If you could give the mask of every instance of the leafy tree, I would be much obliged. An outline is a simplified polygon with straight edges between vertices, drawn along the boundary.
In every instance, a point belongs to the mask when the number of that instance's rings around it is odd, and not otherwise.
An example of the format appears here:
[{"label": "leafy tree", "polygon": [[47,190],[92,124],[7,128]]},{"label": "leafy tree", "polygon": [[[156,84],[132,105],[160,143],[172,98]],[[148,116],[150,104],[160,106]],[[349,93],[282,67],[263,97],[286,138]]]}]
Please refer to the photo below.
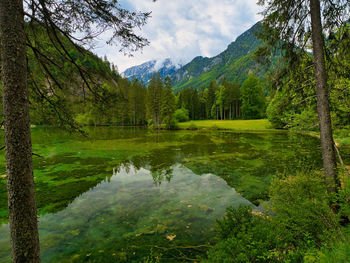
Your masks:
[{"label": "leafy tree", "polygon": [[247,79],[243,82],[241,90],[242,110],[242,115],[244,119],[256,119],[264,117],[265,111],[265,96],[264,94],[258,78],[250,74]]}]

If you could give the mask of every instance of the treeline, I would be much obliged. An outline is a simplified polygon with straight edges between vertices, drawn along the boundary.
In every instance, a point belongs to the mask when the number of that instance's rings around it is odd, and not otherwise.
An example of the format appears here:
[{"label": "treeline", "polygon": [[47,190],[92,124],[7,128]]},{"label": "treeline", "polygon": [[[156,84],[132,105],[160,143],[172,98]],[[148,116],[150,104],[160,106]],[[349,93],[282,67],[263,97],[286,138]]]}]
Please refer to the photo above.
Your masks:
[{"label": "treeline", "polygon": [[[186,88],[174,93],[170,78],[162,80],[158,74],[154,75],[147,86],[137,80],[130,81],[120,76],[116,67],[105,58],[100,58],[85,49],[70,42],[62,35],[57,35],[58,40],[65,45],[66,49],[62,50],[50,41],[50,36],[42,27],[35,24],[26,24],[29,38],[33,44],[27,48],[28,66],[28,87],[30,91],[30,111],[31,123],[38,125],[48,125],[72,128],[77,128],[81,125],[95,126],[101,125],[136,126],[148,125],[156,128],[165,127],[169,129],[175,128],[177,122],[192,120],[210,119],[215,120],[244,119],[253,119],[265,117],[265,95],[259,80],[254,75],[249,75],[240,88],[237,80],[229,83],[225,78],[211,82],[209,86],[203,89]],[[0,104],[0,115],[2,109]]]},{"label": "treeline", "polygon": [[118,76],[118,79],[112,83],[104,83],[102,86],[102,91],[98,94],[100,99],[97,102],[95,94],[90,93],[84,98],[78,98],[78,102],[73,106],[75,118],[75,121],[82,125],[96,126],[99,125],[116,125],[123,126],[132,125],[137,126],[146,124],[146,106],[145,102],[147,97],[147,89],[144,84],[140,83],[137,79],[131,82]]},{"label": "treeline", "polygon": [[265,102],[265,94],[258,78],[253,75],[249,75],[240,88],[237,81],[230,83],[224,78],[220,84],[215,81],[211,82],[210,87],[200,90],[187,88],[177,92],[173,92],[171,81],[167,76],[163,81],[159,74],[154,74],[147,87],[136,79],[129,81],[120,77],[116,80],[115,85],[104,83],[101,96],[104,102],[100,105],[95,103],[95,97],[93,93],[83,99],[79,99],[79,103],[75,103],[74,110],[76,114],[75,120],[79,123],[85,125],[117,125],[124,126],[131,125],[135,126],[148,125],[158,129],[164,126],[165,128],[172,129],[176,127],[176,123],[181,121],[210,119],[217,120],[250,119],[264,118],[265,114],[266,103]]},{"label": "treeline", "polygon": [[248,119],[254,119],[263,118],[265,115],[265,95],[261,84],[258,78],[253,75],[249,75],[247,79],[243,82],[241,88],[239,85],[237,80],[231,83],[224,78],[220,84],[215,81],[211,82],[208,88],[200,90],[186,88],[177,93],[177,108],[187,110],[189,114],[189,119],[194,120],[202,120],[206,119],[219,120]]}]

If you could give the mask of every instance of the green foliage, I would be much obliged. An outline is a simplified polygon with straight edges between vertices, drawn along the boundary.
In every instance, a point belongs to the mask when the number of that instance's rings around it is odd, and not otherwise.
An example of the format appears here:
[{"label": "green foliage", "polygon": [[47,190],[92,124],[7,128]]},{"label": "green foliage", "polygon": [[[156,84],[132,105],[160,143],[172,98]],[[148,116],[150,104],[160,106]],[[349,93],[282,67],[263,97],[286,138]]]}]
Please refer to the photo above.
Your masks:
[{"label": "green foliage", "polygon": [[350,254],[350,240],[349,229],[345,229],[347,230],[343,231],[348,233],[345,233],[345,238],[340,238],[340,242],[339,240],[330,245],[330,247],[325,247],[319,250],[311,250],[306,253],[304,257],[304,262],[307,263],[345,263],[349,262]]},{"label": "green foliage", "polygon": [[242,98],[241,97],[242,103],[242,115],[244,119],[256,119],[263,118],[265,114],[265,96],[263,92],[262,87],[259,82],[259,79],[253,75],[249,75],[247,79],[243,82],[241,90]]},{"label": "green foliage", "polygon": [[323,242],[331,241],[339,231],[339,226],[337,218],[329,206],[330,199],[326,192],[326,187],[323,176],[319,173],[305,174],[307,173],[300,173],[293,177],[291,176],[283,178],[275,178],[271,184],[270,193],[271,211],[276,215],[272,218],[279,228],[283,230],[283,241],[294,247],[300,248],[321,247]]},{"label": "green foliage", "polygon": [[215,120],[237,119],[241,118],[241,93],[238,81],[236,78],[234,82],[228,82],[224,76],[221,85],[218,85],[215,80],[211,82],[208,88],[202,90],[198,90],[191,88],[187,88],[183,89],[177,93],[177,108],[184,108],[188,110],[190,119],[194,120],[217,119]]},{"label": "green foliage", "polygon": [[96,124],[95,119],[92,117],[90,112],[86,112],[88,113],[81,113],[76,116],[75,121],[81,125],[86,126],[95,126]]},{"label": "green foliage", "polygon": [[170,120],[166,122],[165,123],[165,128],[168,130],[177,130],[179,128],[178,123],[178,122],[174,116],[172,116]]},{"label": "green foliage", "polygon": [[[289,128],[297,130],[318,130],[318,123],[315,87],[313,58],[311,54],[304,52],[297,52],[294,58],[293,65],[286,63],[274,72],[271,72],[268,82],[268,88],[270,91],[270,100],[267,109],[267,117],[276,128]],[[350,124],[349,111],[350,113],[350,84],[349,80],[350,65],[349,61],[350,55],[349,48],[344,47],[349,45],[348,35],[350,31],[350,24],[335,29],[333,28],[326,42],[325,48],[327,53],[326,60],[328,79],[329,95],[332,124],[335,129],[342,129]]]},{"label": "green foliage", "polygon": [[276,262],[278,261],[273,250],[276,246],[272,224],[270,220],[261,216],[253,215],[251,208],[242,206],[240,206],[236,209],[231,207],[227,209],[226,214],[222,220],[218,220],[218,236],[220,241],[211,249],[208,252],[208,260],[203,262],[223,262],[227,263],[234,262]]},{"label": "green foliage", "polygon": [[[218,243],[208,251],[208,262],[301,262],[303,258],[309,260],[306,262],[319,262],[313,260],[323,254],[317,251],[316,256],[312,253],[334,241],[342,234],[338,219],[329,206],[329,198],[326,193],[326,189],[323,178],[317,173],[308,174],[304,173],[299,173],[294,176],[283,177],[277,177],[271,182],[270,194],[271,198],[268,206],[268,210],[263,214],[254,213],[250,207],[228,208],[225,217],[218,221],[217,227],[218,235]],[[340,250],[348,250],[348,246],[343,246]]]},{"label": "green foliage", "polygon": [[169,77],[166,77],[164,82],[164,86],[162,94],[161,115],[162,122],[164,123],[166,128],[168,129],[172,129],[176,128],[176,120],[173,116],[176,108],[175,101],[175,96],[172,90],[171,81]]},{"label": "green foliage", "polygon": [[156,129],[160,129],[164,123],[166,129],[176,129],[177,125],[177,121],[174,114],[176,107],[176,98],[173,92],[170,78],[166,77],[163,83],[159,73],[157,75],[153,75],[150,81],[147,91],[147,99],[146,104],[147,112],[147,116],[149,120],[148,125],[152,124],[152,127]]},{"label": "green foliage", "polygon": [[[60,45],[52,42],[46,30],[35,23],[25,23],[26,29],[30,44],[41,43],[34,46],[42,52],[38,59],[37,49],[27,48],[28,66],[28,85],[30,96],[30,115],[32,124],[59,126],[63,127],[76,128],[80,125],[146,125],[146,87],[136,80],[131,82],[119,76],[115,66],[109,62],[78,46],[72,44],[67,38],[59,33],[57,37],[66,48],[67,55]],[[56,63],[50,63],[42,57],[48,58]],[[84,72],[82,77],[80,71]]]},{"label": "green foliage", "polygon": [[181,109],[177,109],[174,114],[175,119],[179,122],[184,122],[189,121],[189,117],[188,110],[187,110],[184,108],[179,108]]}]

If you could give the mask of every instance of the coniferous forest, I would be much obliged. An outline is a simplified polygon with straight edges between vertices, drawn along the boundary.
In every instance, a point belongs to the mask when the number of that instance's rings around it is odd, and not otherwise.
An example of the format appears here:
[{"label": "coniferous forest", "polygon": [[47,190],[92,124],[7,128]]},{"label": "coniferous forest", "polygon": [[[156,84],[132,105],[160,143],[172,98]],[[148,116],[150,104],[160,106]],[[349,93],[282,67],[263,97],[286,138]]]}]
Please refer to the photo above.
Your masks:
[{"label": "coniferous forest", "polygon": [[350,262],[350,2],[346,0],[274,0],[224,1],[214,5],[210,0],[167,2],[162,1],[74,0],[1,0],[0,5],[0,150],[0,262],[306,262]]}]

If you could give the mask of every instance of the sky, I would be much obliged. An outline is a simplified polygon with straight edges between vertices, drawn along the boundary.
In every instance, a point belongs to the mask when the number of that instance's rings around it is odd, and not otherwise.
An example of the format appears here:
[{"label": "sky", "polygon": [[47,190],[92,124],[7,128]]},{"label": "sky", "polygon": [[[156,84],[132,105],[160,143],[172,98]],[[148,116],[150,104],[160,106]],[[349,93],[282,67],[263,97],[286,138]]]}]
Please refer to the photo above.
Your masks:
[{"label": "sky", "polygon": [[97,40],[93,52],[102,57],[106,55],[109,61],[117,65],[119,72],[122,72],[129,67],[141,64],[149,60],[171,58],[183,64],[190,62],[195,56],[212,57],[220,53],[241,34],[252,26],[262,18],[260,14],[261,8],[256,4],[257,0],[158,0],[154,2],[151,0],[120,0],[121,6],[129,10],[136,10],[144,12],[152,12],[151,17],[139,33],[150,41],[150,45],[145,47],[142,51],[135,52],[132,57],[126,56],[119,52],[118,46],[110,46],[105,43],[108,33],[104,36],[100,36]]}]

